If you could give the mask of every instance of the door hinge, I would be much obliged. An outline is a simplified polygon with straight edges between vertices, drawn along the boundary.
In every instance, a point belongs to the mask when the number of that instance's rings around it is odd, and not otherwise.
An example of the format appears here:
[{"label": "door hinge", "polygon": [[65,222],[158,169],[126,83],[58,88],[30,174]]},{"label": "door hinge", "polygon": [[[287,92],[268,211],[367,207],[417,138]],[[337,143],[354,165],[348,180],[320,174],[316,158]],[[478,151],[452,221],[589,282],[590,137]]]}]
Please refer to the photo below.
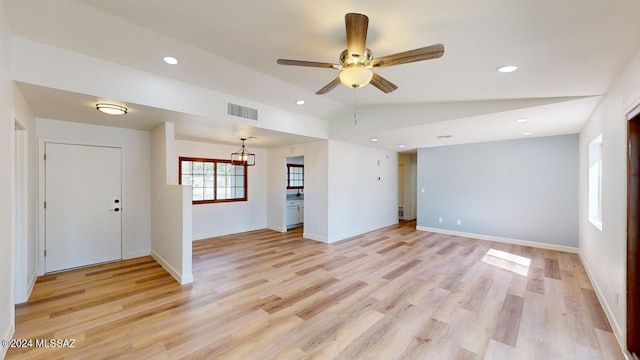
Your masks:
[{"label": "door hinge", "polygon": [[44,209],[46,209],[47,205],[46,201],[44,201]]},{"label": "door hinge", "polygon": [[47,253],[45,248],[44,253],[45,258]]},{"label": "door hinge", "polygon": [[44,159],[46,162],[46,152],[44,155]]}]

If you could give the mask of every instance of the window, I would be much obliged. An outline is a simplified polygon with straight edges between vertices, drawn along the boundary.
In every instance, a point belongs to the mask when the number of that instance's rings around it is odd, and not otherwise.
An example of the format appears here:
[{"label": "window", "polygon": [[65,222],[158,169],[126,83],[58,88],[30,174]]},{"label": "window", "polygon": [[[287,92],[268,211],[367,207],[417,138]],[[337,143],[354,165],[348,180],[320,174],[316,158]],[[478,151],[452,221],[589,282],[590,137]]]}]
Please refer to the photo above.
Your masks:
[{"label": "window", "polygon": [[220,202],[247,201],[247,165],[232,165],[229,160],[206,159],[179,157],[179,183],[183,185],[191,185],[193,188],[193,204]]},{"label": "window", "polygon": [[588,186],[589,190],[588,198],[589,204],[589,221],[599,229],[602,231],[602,133],[589,144],[589,182]]},{"label": "window", "polygon": [[296,164],[287,164],[287,189],[304,189],[304,165]]}]

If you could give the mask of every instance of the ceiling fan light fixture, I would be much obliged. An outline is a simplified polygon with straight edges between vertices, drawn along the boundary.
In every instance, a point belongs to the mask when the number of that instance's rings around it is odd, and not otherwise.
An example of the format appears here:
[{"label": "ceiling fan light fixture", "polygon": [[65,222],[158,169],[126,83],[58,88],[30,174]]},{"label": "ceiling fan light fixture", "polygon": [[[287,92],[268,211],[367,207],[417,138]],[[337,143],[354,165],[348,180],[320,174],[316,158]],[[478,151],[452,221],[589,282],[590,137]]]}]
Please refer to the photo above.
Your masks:
[{"label": "ceiling fan light fixture", "polygon": [[373,76],[373,73],[370,69],[360,66],[356,67],[350,67],[342,70],[339,76],[341,83],[345,86],[351,88],[357,88],[365,86],[370,82]]},{"label": "ceiling fan light fixture", "polygon": [[97,103],[96,105],[96,109],[106,114],[113,115],[123,115],[127,113],[128,109],[125,107],[120,105],[105,103]]}]

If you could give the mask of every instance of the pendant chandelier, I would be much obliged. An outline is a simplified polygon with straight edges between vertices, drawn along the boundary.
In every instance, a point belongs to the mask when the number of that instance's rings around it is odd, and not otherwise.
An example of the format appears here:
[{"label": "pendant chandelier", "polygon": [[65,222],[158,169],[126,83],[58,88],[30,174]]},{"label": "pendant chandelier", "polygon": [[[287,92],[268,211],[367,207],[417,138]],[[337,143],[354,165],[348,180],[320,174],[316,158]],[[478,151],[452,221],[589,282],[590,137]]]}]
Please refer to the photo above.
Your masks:
[{"label": "pendant chandelier", "polygon": [[236,165],[255,166],[255,154],[249,152],[246,148],[244,143],[246,140],[246,138],[241,138],[242,144],[241,148],[238,151],[231,154],[231,164]]}]

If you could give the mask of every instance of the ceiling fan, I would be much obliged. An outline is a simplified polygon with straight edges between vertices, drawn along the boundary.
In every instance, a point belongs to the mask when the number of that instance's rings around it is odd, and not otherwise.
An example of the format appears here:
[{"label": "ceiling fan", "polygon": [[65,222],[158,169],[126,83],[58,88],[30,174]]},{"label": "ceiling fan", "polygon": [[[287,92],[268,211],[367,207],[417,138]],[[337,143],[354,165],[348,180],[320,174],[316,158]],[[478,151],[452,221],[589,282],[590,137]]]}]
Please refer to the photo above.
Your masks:
[{"label": "ceiling fan", "polygon": [[277,63],[281,65],[289,65],[337,69],[341,71],[337,78],[316,92],[319,95],[327,93],[341,83],[346,86],[352,88],[362,87],[370,83],[385,93],[389,93],[397,89],[396,85],[371,70],[374,69],[398,65],[413,62],[438,58],[444,54],[444,45],[438,44],[377,58],[373,58],[371,50],[366,47],[366,41],[368,25],[368,17],[362,14],[348,13],[345,18],[347,41],[347,48],[340,54],[340,64],[284,59],[278,59]]}]

